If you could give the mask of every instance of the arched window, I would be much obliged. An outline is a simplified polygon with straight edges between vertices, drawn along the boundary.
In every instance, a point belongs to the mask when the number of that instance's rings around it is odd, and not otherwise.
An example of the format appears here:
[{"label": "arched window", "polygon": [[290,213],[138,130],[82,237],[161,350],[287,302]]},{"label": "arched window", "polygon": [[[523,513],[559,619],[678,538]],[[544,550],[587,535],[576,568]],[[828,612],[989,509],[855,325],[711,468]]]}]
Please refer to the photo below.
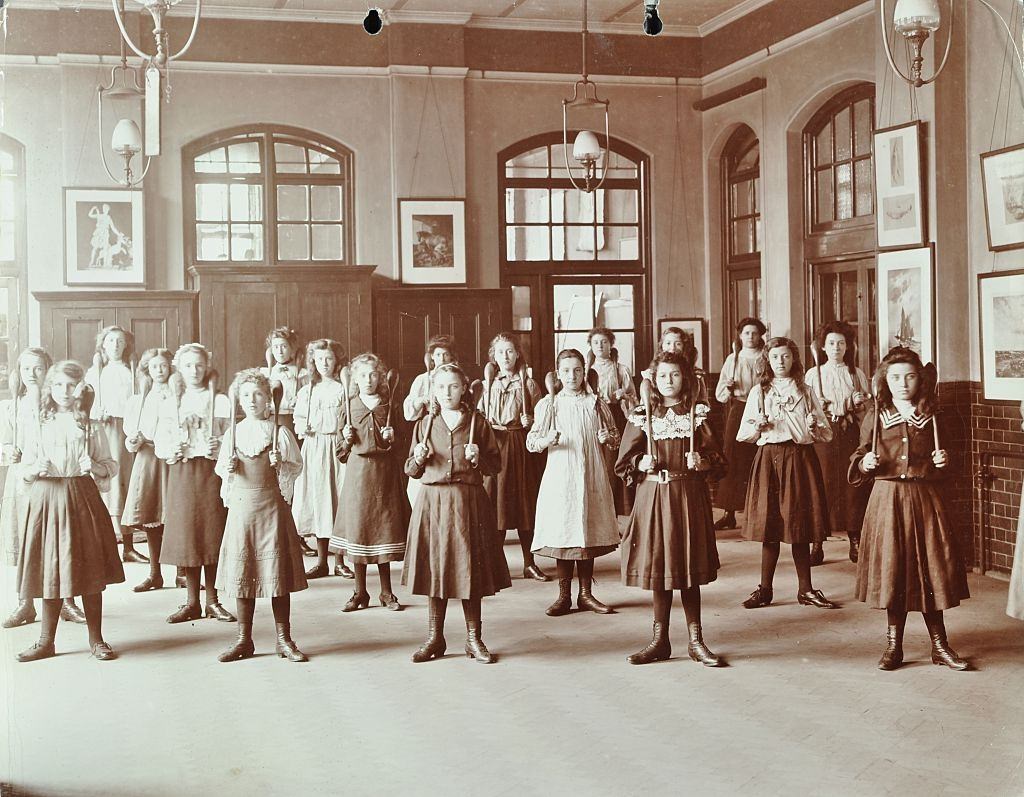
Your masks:
[{"label": "arched window", "polygon": [[808,338],[821,323],[833,320],[846,320],[857,329],[858,365],[868,374],[878,361],[875,267],[875,237],[872,144],[874,125],[874,84],[864,83],[842,91],[823,105],[804,129],[804,167],[807,198],[805,205],[805,260],[808,264],[810,292],[807,318]]},{"label": "arched window", "polygon": [[24,148],[17,140],[0,133],[0,394],[8,393],[8,375],[15,362],[21,342],[19,319],[23,317],[26,264],[26,224]]},{"label": "arched window", "polygon": [[643,152],[622,141],[611,139],[605,183],[590,195],[574,188],[568,178],[561,130],[522,141],[498,153],[499,181],[501,284],[513,290],[513,327],[531,362],[550,363],[559,349],[570,347],[586,350],[586,332],[597,324],[614,330],[620,360],[631,369],[650,354],[650,315],[647,299],[649,244],[649,160]]},{"label": "arched window", "polygon": [[749,127],[743,126],[735,131],[727,143],[722,156],[723,194],[724,206],[723,213],[724,271],[724,284],[727,301],[726,325],[724,339],[727,343],[733,340],[736,326],[743,317],[761,317],[762,307],[761,246],[760,152],[758,139]]},{"label": "arched window", "polygon": [[193,263],[293,264],[354,262],[353,155],[345,146],[305,130],[279,126],[255,125],[222,131],[187,145],[184,150],[186,248]]}]

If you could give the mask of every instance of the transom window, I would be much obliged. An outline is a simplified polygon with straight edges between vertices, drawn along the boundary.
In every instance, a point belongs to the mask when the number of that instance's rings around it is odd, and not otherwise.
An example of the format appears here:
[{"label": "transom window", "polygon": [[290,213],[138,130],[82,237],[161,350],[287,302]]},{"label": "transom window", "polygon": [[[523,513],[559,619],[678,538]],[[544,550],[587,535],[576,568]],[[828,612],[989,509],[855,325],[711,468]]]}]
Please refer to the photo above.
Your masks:
[{"label": "transom window", "polygon": [[186,223],[192,259],[199,263],[299,264],[312,262],[349,263],[354,261],[352,153],[344,145],[292,128],[259,126],[225,131],[185,147],[185,172],[188,178]]},{"label": "transom window", "polygon": [[821,110],[807,127],[805,139],[812,166],[810,180],[812,230],[816,231],[853,222],[862,225],[873,212],[872,135],[874,124],[874,100],[873,87],[868,94],[861,86],[838,96]]}]

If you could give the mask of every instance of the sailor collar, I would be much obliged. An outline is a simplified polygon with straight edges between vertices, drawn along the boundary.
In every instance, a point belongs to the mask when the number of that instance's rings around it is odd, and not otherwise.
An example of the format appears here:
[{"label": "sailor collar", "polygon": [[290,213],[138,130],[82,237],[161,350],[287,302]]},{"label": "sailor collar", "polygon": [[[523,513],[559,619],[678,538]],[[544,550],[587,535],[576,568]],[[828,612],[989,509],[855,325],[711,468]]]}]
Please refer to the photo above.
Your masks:
[{"label": "sailor collar", "polygon": [[901,424],[905,421],[910,425],[918,429],[922,429],[931,421],[934,416],[930,414],[926,415],[921,414],[916,408],[910,417],[905,419],[901,413],[894,408],[887,407],[881,410],[879,416],[883,428],[887,429],[892,428]]}]

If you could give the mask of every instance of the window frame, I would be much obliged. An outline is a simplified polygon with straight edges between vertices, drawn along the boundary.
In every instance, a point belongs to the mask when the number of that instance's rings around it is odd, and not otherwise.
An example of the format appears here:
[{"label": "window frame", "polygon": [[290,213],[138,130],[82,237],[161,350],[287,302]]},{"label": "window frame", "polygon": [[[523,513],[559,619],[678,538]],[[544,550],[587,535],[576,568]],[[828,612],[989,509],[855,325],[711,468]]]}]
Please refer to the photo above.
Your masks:
[{"label": "window frame", "polygon": [[[286,268],[305,267],[312,265],[356,265],[356,227],[354,152],[342,143],[305,129],[292,126],[269,124],[253,124],[237,126],[217,131],[190,142],[182,148],[183,212],[186,270],[193,265],[263,268],[276,267]],[[263,192],[263,258],[251,260],[203,260],[198,257],[196,229],[196,186],[203,183],[220,184],[260,184]],[[278,216],[277,187],[281,185],[339,185],[342,189],[342,258],[338,260],[313,259],[287,260],[278,258]],[[259,149],[261,173],[243,173],[232,175],[197,173],[194,168],[195,158],[208,151],[236,143],[245,138],[255,139]],[[341,174],[277,173],[274,146],[276,142],[327,152],[341,162]],[[316,226],[311,218],[306,224]]]},{"label": "window frame", "polygon": [[[14,192],[14,258],[9,261],[0,261],[0,287],[8,289],[8,325],[7,344],[9,369],[17,368],[17,357],[26,344],[25,335],[26,325],[21,322],[28,317],[27,274],[27,218],[26,169],[25,146],[18,140],[0,131],[0,150],[12,155],[15,163]],[[0,381],[0,398],[10,398],[9,380],[4,379]]]}]

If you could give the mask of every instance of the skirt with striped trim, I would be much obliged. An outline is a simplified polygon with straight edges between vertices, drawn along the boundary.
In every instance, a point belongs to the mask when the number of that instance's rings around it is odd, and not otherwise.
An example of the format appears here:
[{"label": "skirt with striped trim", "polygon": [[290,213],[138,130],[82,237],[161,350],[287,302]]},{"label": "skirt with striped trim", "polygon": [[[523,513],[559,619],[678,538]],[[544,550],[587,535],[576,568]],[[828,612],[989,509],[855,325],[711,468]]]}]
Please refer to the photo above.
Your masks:
[{"label": "skirt with striped trim", "polygon": [[357,564],[377,564],[403,560],[405,556],[410,507],[402,481],[401,465],[396,454],[365,456],[354,453],[349,456],[339,502],[338,511],[329,545],[329,550],[345,553],[351,562]]}]

